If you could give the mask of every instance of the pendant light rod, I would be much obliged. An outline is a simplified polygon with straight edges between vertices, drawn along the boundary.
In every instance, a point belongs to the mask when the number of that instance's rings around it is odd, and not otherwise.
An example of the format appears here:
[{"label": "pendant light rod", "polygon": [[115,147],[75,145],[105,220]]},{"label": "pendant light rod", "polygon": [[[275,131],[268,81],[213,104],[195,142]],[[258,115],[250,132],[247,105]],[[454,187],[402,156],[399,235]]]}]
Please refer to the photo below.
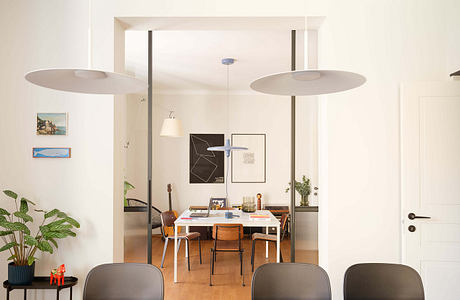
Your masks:
[{"label": "pendant light rod", "polygon": [[[295,158],[296,150],[295,152],[296,142],[296,96],[292,95],[291,98],[291,163],[290,178],[291,186],[290,190],[291,222],[291,262],[295,262],[295,198],[295,167],[296,163]],[[291,71],[295,71],[296,67],[296,30],[291,30]]]},{"label": "pendant light rod", "polygon": [[152,66],[153,62],[152,55],[152,31],[148,31],[148,192],[147,219],[148,217],[147,224],[148,228],[147,229],[147,263],[150,264],[152,263],[152,214],[151,210],[152,204],[152,153],[153,149],[152,132],[152,108],[153,104],[152,85]]}]

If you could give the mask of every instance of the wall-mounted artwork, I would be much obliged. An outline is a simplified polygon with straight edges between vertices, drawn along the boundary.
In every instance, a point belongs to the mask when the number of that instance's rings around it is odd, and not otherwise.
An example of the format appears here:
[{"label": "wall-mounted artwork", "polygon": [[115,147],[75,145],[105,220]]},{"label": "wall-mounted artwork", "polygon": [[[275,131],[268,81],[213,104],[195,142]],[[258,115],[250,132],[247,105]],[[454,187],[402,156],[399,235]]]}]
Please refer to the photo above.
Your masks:
[{"label": "wall-mounted artwork", "polygon": [[212,197],[210,200],[211,204],[211,209],[214,210],[225,207],[227,207],[227,199],[225,198],[216,198]]},{"label": "wall-mounted artwork", "polygon": [[67,135],[67,113],[37,113],[37,117],[36,132],[37,135]]},{"label": "wall-mounted artwork", "polygon": [[231,156],[232,178],[232,183],[262,183],[266,182],[266,134],[232,134],[232,145],[243,146],[248,148],[249,150],[233,151]]},{"label": "wall-mounted artwork", "polygon": [[220,151],[208,151],[207,148],[215,146],[220,146],[224,144],[224,134],[190,134],[190,154],[189,177],[190,183],[224,183],[224,152]]},{"label": "wall-mounted artwork", "polygon": [[33,148],[33,158],[71,158],[71,148],[61,148],[41,147],[36,147],[38,148]]}]

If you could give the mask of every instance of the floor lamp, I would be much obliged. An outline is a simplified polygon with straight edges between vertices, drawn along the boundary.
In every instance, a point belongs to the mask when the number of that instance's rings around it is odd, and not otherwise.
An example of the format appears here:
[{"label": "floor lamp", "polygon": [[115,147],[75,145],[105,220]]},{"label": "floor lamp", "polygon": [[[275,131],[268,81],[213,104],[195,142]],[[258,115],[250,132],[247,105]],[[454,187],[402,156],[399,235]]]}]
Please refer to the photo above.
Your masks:
[{"label": "floor lamp", "polygon": [[[292,187],[295,187],[295,150],[296,142],[295,137],[296,96],[309,96],[333,93],[347,90],[355,88],[365,83],[366,78],[359,74],[345,71],[331,70],[305,70],[295,71],[296,67],[295,56],[296,58],[296,30],[291,30],[291,71],[264,76],[252,82],[250,86],[253,90],[267,94],[278,95],[291,96],[291,159],[290,182]],[[291,188],[290,192],[291,230],[291,262],[295,262],[295,189]]]}]

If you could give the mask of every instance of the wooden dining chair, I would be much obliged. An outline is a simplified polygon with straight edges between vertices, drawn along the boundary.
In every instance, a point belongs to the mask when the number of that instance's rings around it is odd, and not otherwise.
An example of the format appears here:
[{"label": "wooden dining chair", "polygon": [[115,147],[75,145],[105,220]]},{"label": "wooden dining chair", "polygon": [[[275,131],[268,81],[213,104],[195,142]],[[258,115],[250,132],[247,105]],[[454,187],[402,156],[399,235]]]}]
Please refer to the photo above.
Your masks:
[{"label": "wooden dining chair", "polygon": [[[254,271],[255,259],[255,247],[256,241],[261,241],[272,242],[276,244],[277,240],[277,236],[273,234],[254,233],[252,236],[252,250],[251,259],[252,271]],[[283,214],[280,221],[280,231],[281,235],[280,240],[281,242],[284,238],[287,226],[288,214]],[[280,246],[280,261],[283,262],[282,252]]]},{"label": "wooden dining chair", "polygon": [[[166,211],[161,213],[161,220],[163,229],[162,234],[165,241],[164,247],[161,264],[161,268],[163,268],[164,261],[167,248],[169,240],[174,240],[174,235],[167,235],[164,229],[166,227],[172,227],[175,231],[174,223],[177,219],[173,211]],[[189,245],[191,239],[197,239],[199,248],[200,264],[202,264],[201,250],[200,233],[198,232],[180,233],[178,231],[178,243],[177,252],[179,249],[181,240],[185,240],[188,254],[189,254],[187,258],[188,262],[188,269],[190,272],[190,249]]]},{"label": "wooden dining chair", "polygon": [[214,246],[211,250],[210,263],[210,286],[212,286],[212,276],[214,273],[214,265],[216,261],[216,256],[217,252],[235,252],[239,253],[240,259],[240,274],[242,277],[242,284],[244,287],[243,262],[243,254],[244,250],[242,247],[241,241],[244,235],[243,228],[243,224],[214,224],[213,228],[213,232]]}]

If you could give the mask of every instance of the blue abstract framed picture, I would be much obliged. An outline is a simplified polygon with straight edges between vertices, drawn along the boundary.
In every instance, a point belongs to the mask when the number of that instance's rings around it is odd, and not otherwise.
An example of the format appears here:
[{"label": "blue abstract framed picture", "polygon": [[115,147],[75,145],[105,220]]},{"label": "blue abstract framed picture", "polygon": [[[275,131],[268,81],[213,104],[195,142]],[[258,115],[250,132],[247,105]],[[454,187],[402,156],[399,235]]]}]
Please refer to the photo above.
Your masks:
[{"label": "blue abstract framed picture", "polygon": [[36,147],[38,148],[33,148],[33,158],[71,158],[71,148],[61,148],[41,147]]}]

